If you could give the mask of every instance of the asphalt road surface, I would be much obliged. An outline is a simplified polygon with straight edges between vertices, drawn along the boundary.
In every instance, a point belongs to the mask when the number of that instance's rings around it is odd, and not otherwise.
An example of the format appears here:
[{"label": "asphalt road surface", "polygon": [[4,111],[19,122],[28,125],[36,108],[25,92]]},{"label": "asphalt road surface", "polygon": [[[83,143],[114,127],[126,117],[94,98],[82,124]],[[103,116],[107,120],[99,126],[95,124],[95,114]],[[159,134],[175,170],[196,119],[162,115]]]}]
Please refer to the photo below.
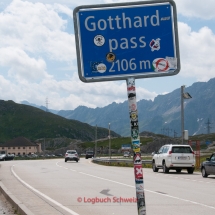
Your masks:
[{"label": "asphalt road surface", "polygon": [[[33,214],[38,215],[50,214],[51,215],[65,214],[80,215],[126,215],[124,214],[133,215],[137,214],[137,206],[135,196],[136,195],[133,168],[104,166],[91,163],[89,159],[82,158],[79,163],[73,161],[65,163],[64,159],[60,159],[27,161],[11,161],[1,162],[0,175],[0,179],[7,189],[30,210]],[[195,173],[191,175],[186,172],[178,173],[172,171],[168,174],[163,174],[160,169],[158,173],[154,173],[151,169],[143,169],[144,179],[144,185],[146,201],[146,215],[153,215],[215,215],[215,177],[202,178],[201,173]]]}]

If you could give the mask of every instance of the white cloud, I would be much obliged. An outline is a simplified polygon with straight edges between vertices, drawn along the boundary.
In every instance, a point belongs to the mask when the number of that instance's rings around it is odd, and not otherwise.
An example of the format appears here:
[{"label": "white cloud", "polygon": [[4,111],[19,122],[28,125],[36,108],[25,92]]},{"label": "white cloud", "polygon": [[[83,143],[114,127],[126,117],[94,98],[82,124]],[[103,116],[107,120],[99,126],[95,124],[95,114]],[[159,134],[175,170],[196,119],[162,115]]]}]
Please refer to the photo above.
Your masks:
[{"label": "white cloud", "polygon": [[[210,19],[215,18],[214,7],[215,9],[215,1],[213,0],[207,0],[206,2],[201,0],[174,0],[176,4],[177,10],[178,13],[184,16],[189,17],[197,17],[203,19]],[[40,2],[44,4],[48,4],[53,5],[56,3],[62,5],[70,7],[75,7],[81,5],[90,5],[95,4],[112,3],[132,2],[131,0],[77,0],[28,0],[28,2],[36,3]],[[8,4],[12,1],[10,0],[1,0],[0,4],[4,5]],[[69,15],[70,13],[68,10],[68,14],[65,9],[61,10],[65,13]],[[137,1],[141,1],[143,2],[148,0],[134,0]],[[15,1],[21,1],[19,0],[12,0]]]},{"label": "white cloud", "polygon": [[201,1],[203,0],[175,0],[177,8],[178,13],[188,17],[196,17],[204,19],[210,19],[215,18],[214,7],[215,9],[215,1],[213,0]]},{"label": "white cloud", "polygon": [[71,16],[72,12],[68,7],[60,5],[54,4],[53,6],[49,5],[45,5],[41,3],[36,3],[26,2],[19,0],[14,0],[0,15],[1,41],[1,47],[13,46],[18,47],[30,53],[40,55],[44,55],[49,58],[59,61],[64,61],[69,62],[76,58],[74,35],[71,35],[65,31],[67,26],[67,20],[62,19],[57,12],[65,13]]},{"label": "white cloud", "polygon": [[50,78],[51,76],[47,74],[46,69],[46,64],[44,60],[40,59],[37,60],[33,58],[31,58],[22,50],[18,48],[10,47],[6,47],[8,48],[0,48],[0,65],[6,67],[10,67],[9,72],[8,71],[9,76],[18,80],[27,79],[25,80],[36,81],[45,78]]},{"label": "white cloud", "polygon": [[33,88],[38,84],[30,83],[24,80],[20,80],[19,82],[15,83],[12,82],[8,80],[4,77],[0,75],[0,85],[1,95],[0,99],[7,100],[12,100],[16,102],[18,102],[24,100],[23,98],[29,98],[29,102],[31,99],[35,101],[41,94],[36,93],[40,91],[39,84],[36,90]]},{"label": "white cloud", "polygon": [[[45,105],[45,100],[47,96],[49,100],[49,108],[58,110],[62,109],[66,110],[67,109],[71,110],[74,109],[80,105],[82,105],[94,108],[97,107],[103,107],[113,102],[114,101],[118,103],[126,101],[127,97],[126,82],[111,82],[85,83],[81,82],[76,73],[73,77],[67,80],[57,81],[51,78],[47,79],[48,78],[44,79],[38,83],[29,82],[23,79],[15,82],[15,83],[5,79],[4,77],[0,76],[1,95],[1,99],[8,100],[14,100],[15,102],[19,102],[25,100],[29,101],[29,102],[41,105]],[[143,99],[153,99],[157,94],[148,91],[138,86],[137,91],[137,100]]]},{"label": "white cloud", "polygon": [[[213,0],[201,1],[203,0],[174,0],[176,4],[177,12],[182,15],[188,17],[197,17],[203,19],[210,19],[215,18],[214,7],[215,9],[215,1]],[[132,2],[131,0],[104,0],[105,3],[115,3]],[[144,2],[144,0],[137,0],[137,1],[141,1]],[[146,1],[148,0],[145,0]]]},{"label": "white cloud", "polygon": [[66,5],[67,6],[72,7],[80,5],[85,5],[100,4],[104,3],[104,1],[102,0],[29,0],[27,1],[35,3],[40,2],[44,4],[52,4],[57,3],[62,5]]},{"label": "white cloud", "polygon": [[[49,98],[52,100],[56,100],[56,102],[52,103],[52,108],[54,105],[56,109],[62,109],[62,105],[64,105],[64,109],[73,109],[80,105],[84,105],[93,108],[106,106],[114,101],[118,103],[127,100],[127,95],[126,82],[108,82],[88,83],[84,83],[80,81],[77,75],[75,75],[69,80],[65,80],[58,82],[54,80],[48,79],[50,80],[44,80],[41,85],[46,87],[48,92],[58,92],[57,97]],[[140,87],[137,88],[138,94],[137,100],[143,99],[153,99],[157,94],[153,92],[150,92]],[[65,92],[68,96],[60,99],[60,92]]]},{"label": "white cloud", "polygon": [[203,27],[197,32],[191,30],[191,27],[184,23],[179,23],[179,40],[180,46],[181,66],[181,70],[180,75],[186,77],[190,77],[195,78],[199,81],[208,81],[209,79],[214,77],[215,63],[214,65],[215,48],[214,50],[215,44],[215,34],[207,27]]},{"label": "white cloud", "polygon": [[71,10],[72,9],[68,9],[70,8],[64,6],[61,4],[56,4],[56,2],[53,6],[53,7],[56,12],[65,14],[72,18],[73,18],[73,14]]}]

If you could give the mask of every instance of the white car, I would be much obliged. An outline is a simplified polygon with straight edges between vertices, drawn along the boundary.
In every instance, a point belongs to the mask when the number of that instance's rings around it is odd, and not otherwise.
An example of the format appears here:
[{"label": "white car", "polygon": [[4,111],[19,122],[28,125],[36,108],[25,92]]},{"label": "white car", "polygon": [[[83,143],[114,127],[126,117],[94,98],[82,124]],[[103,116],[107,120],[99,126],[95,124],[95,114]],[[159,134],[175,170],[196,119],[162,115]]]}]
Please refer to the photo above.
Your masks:
[{"label": "white car", "polygon": [[152,162],[152,168],[154,172],[158,172],[159,169],[163,169],[163,173],[168,173],[170,169],[171,170],[176,170],[176,172],[180,173],[182,169],[187,169],[188,174],[192,174],[195,168],[195,154],[190,145],[175,145],[169,144],[171,145],[165,145],[160,148],[158,152],[155,152],[151,154],[153,155]]},{"label": "white car", "polygon": [[125,151],[123,155],[123,157],[130,157],[130,152],[126,151]]},{"label": "white car", "polygon": [[79,160],[80,159],[76,150],[67,150],[65,154],[65,162],[70,161],[74,161],[78,162]]}]

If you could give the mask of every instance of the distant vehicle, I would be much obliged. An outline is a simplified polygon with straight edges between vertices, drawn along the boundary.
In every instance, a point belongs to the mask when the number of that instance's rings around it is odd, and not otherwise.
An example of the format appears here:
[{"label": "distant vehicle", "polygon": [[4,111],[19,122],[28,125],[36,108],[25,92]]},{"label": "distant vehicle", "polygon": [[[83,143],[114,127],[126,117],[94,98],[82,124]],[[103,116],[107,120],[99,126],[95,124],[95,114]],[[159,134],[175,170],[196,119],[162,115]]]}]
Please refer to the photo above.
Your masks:
[{"label": "distant vehicle", "polygon": [[31,153],[33,154],[28,155],[33,158],[37,158],[39,156],[37,154]]},{"label": "distant vehicle", "polygon": [[180,173],[182,169],[186,169],[189,174],[193,174],[195,167],[195,156],[193,151],[190,145],[176,145],[168,144],[170,145],[165,145],[160,148],[158,152],[153,152],[152,155],[153,155],[152,162],[152,168],[154,172],[158,172],[159,169],[163,169],[163,173],[168,173],[170,169],[171,170],[176,170],[176,172]]},{"label": "distant vehicle", "polygon": [[201,164],[201,168],[202,176],[205,177],[203,178],[208,177],[208,175],[215,175],[215,153],[214,153],[209,157],[211,158],[206,158],[206,161],[202,162]]},{"label": "distant vehicle", "polygon": [[78,162],[79,160],[80,159],[76,150],[67,150],[65,154],[65,162],[70,161],[74,161]]},{"label": "distant vehicle", "polygon": [[7,154],[6,151],[1,151],[0,154],[0,161],[13,160],[15,156],[14,154]]},{"label": "distant vehicle", "polygon": [[85,156],[85,160],[86,159],[94,157],[94,152],[92,151],[87,151]]},{"label": "distant vehicle", "polygon": [[123,157],[130,157],[130,152],[126,151],[125,151],[123,155]]}]

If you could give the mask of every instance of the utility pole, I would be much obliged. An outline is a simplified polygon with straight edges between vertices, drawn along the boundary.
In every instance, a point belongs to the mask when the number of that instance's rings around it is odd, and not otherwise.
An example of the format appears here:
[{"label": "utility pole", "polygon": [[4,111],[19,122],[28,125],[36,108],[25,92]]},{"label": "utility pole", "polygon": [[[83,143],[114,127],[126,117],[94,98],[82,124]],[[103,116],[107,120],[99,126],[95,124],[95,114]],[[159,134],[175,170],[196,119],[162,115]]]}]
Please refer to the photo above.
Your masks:
[{"label": "utility pole", "polygon": [[48,101],[48,97],[46,97],[46,102],[45,100],[46,104],[46,112],[48,112],[48,106],[49,102]]},{"label": "utility pole", "polygon": [[193,97],[188,93],[189,92],[184,93],[185,85],[181,86],[181,134],[182,144],[184,144],[184,99],[189,99]]},{"label": "utility pole", "polygon": [[164,134],[164,129],[162,127],[161,132],[161,134],[165,135]]},{"label": "utility pole", "polygon": [[174,129],[174,138],[176,138],[177,137],[177,133]]},{"label": "utility pole", "polygon": [[209,126],[212,124],[209,119],[208,117],[208,122],[204,124],[208,125],[207,126],[208,135],[210,133],[210,129],[213,127]]},{"label": "utility pole", "polygon": [[183,97],[185,85],[181,86],[181,131],[182,145],[184,142],[184,97]]},{"label": "utility pole", "polygon": [[94,156],[96,159],[97,155],[97,126],[96,124],[95,131],[95,151]]},{"label": "utility pole", "polygon": [[171,130],[173,129],[166,128],[168,138],[169,136],[169,132],[173,131]]},{"label": "utility pole", "polygon": [[43,152],[44,157],[43,157],[45,160],[45,138],[43,139],[44,141],[43,140],[44,144],[44,148],[43,146],[44,149]]},{"label": "utility pole", "polygon": [[110,127],[110,122],[109,124],[109,157],[111,160],[111,140]]}]

